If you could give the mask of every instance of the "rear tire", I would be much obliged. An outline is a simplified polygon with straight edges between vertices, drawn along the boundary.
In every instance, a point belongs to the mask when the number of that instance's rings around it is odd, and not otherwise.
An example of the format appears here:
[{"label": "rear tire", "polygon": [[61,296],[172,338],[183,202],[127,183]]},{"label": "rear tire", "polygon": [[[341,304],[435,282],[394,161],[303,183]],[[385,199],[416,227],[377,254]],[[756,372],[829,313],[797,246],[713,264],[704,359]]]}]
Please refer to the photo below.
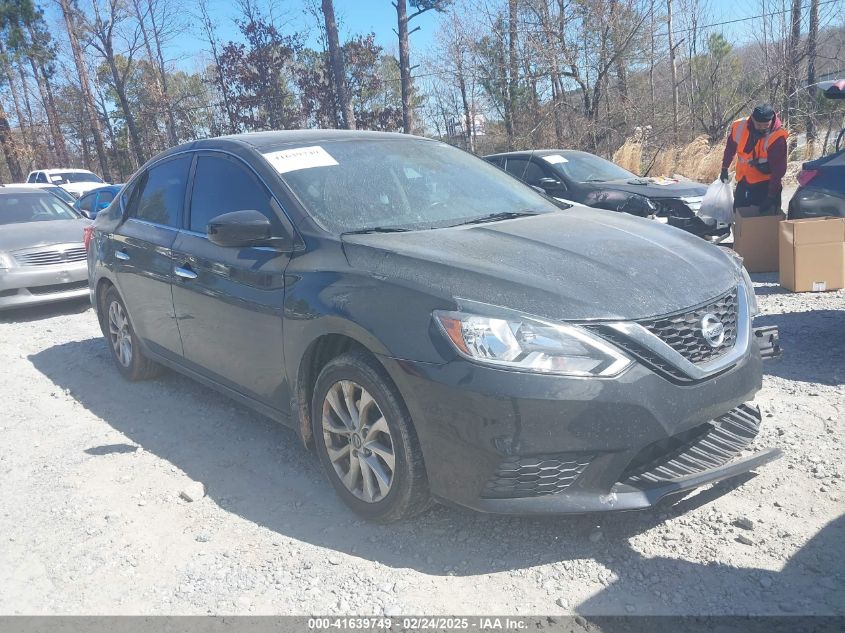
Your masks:
[{"label": "rear tire", "polygon": [[110,287],[103,298],[102,327],[112,357],[121,375],[128,380],[135,381],[150,379],[160,374],[162,367],[145,356],[142,351],[124,303],[114,287]]},{"label": "rear tire", "polygon": [[400,395],[380,364],[364,351],[352,351],[331,360],[321,371],[315,385],[311,412],[312,428],[316,449],[326,474],[342,501],[356,513],[370,520],[386,523],[406,519],[426,511],[432,505],[422,453],[412,422]]}]

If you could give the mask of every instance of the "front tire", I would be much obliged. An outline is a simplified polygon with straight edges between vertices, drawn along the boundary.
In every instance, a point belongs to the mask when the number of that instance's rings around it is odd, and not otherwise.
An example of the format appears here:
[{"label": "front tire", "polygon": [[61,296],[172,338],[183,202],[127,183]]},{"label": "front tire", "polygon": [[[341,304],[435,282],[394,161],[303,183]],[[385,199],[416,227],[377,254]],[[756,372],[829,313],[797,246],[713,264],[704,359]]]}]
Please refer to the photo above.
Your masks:
[{"label": "front tire", "polygon": [[316,382],[312,404],[312,429],[318,454],[327,476],[341,499],[356,513],[368,519],[386,523],[411,517],[429,509],[431,502],[422,454],[412,422],[400,395],[382,367],[368,354],[358,351],[345,354],[330,361],[322,370]]},{"label": "front tire", "polygon": [[132,381],[139,381],[154,377],[160,373],[161,366],[147,358],[142,351],[125,306],[116,289],[112,286],[106,293],[103,300],[103,332],[109,345],[111,355],[118,369],[125,379]]}]

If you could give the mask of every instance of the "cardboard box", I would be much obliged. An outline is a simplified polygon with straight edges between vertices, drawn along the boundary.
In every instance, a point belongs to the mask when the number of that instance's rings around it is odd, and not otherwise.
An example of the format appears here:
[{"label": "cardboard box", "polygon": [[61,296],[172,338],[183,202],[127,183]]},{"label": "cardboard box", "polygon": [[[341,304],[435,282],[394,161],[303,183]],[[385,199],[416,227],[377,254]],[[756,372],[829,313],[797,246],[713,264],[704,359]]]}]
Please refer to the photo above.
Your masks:
[{"label": "cardboard box", "polygon": [[744,260],[744,265],[749,272],[761,273],[770,272],[777,272],[779,267],[779,226],[786,216],[781,212],[776,214],[763,216],[759,215],[759,207],[742,207],[736,209],[733,231],[734,235],[734,249]]},{"label": "cardboard box", "polygon": [[780,285],[795,292],[820,291],[835,290],[845,288],[845,218],[814,218],[788,221],[781,223],[779,239]]}]

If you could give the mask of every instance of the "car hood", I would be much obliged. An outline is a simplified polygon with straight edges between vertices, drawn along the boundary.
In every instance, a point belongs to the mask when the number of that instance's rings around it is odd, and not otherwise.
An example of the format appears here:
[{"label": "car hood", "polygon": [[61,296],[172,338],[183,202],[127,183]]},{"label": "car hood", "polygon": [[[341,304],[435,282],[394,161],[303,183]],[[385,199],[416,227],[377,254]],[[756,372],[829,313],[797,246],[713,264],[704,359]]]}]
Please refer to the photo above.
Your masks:
[{"label": "car hood", "polygon": [[740,282],[739,272],[718,248],[681,230],[625,214],[577,207],[569,210],[485,224],[412,232],[344,236],[344,248],[350,265],[381,279],[412,286],[449,301],[456,298],[492,304],[555,320],[632,320],[670,313],[711,300]]},{"label": "car hood", "polygon": [[[677,182],[666,180],[647,178],[633,178],[628,179],[589,183],[583,183],[583,187],[593,190],[606,190],[623,191],[629,193],[634,193],[651,198],[674,198],[703,196],[707,189],[704,185],[692,182]],[[663,181],[667,184],[659,184]]]},{"label": "car hood", "polygon": [[83,243],[83,229],[91,224],[89,220],[77,219],[72,220],[61,220],[30,222],[0,226],[0,251],[13,251],[55,244]]}]

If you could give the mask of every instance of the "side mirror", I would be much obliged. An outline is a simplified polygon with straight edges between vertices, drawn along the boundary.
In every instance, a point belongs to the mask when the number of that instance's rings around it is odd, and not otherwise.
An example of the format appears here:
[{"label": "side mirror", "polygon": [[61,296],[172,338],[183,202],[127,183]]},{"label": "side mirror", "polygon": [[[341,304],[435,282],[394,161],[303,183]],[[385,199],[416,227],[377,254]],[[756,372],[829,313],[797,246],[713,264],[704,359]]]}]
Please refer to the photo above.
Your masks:
[{"label": "side mirror", "polygon": [[271,246],[282,247],[291,241],[287,238],[274,237],[272,233],[272,225],[269,219],[263,214],[255,210],[242,210],[221,214],[211,219],[207,226],[207,236],[212,243],[224,247]]},{"label": "side mirror", "polygon": [[558,180],[553,178],[548,177],[544,177],[539,180],[538,184],[542,189],[547,190],[555,190],[560,188],[562,183]]}]

